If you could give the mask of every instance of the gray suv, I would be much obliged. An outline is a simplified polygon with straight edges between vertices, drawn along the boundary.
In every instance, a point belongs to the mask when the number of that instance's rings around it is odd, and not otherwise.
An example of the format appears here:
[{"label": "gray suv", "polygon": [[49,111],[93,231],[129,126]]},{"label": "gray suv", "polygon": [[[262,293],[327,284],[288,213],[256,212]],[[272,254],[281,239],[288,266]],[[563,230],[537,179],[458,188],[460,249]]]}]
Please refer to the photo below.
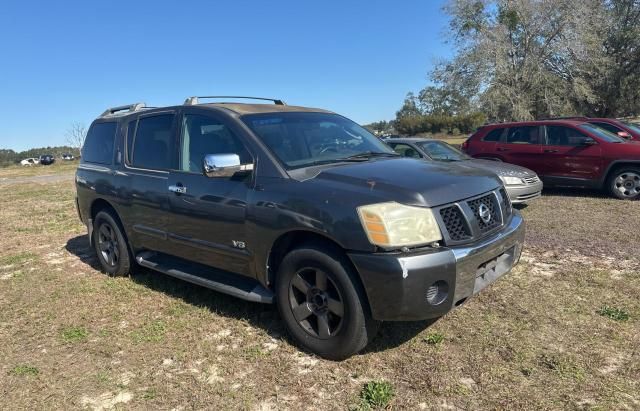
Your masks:
[{"label": "gray suv", "polygon": [[375,334],[379,321],[416,320],[441,317],[509,271],[519,261],[525,228],[520,214],[512,208],[502,183],[493,173],[450,164],[430,163],[401,156],[356,123],[329,111],[285,105],[281,100],[269,100],[270,104],[242,104],[235,101],[203,104],[194,96],[176,107],[149,108],[140,103],[108,109],[90,126],[76,176],[78,210],[104,271],[111,275],[127,275],[138,265],[253,302],[276,304],[284,324],[296,343],[328,359],[343,359],[361,350]]}]

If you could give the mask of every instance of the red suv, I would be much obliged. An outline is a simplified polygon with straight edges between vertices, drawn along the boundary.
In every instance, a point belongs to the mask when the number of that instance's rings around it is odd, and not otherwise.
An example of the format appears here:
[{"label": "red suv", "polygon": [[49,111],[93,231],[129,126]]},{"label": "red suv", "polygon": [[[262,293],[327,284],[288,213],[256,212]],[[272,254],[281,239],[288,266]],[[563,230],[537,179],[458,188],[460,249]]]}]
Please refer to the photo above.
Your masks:
[{"label": "red suv", "polygon": [[544,180],[545,186],[569,186],[593,188],[605,188],[614,196],[623,199],[640,199],[640,143],[635,141],[627,141],[595,125],[583,120],[549,120],[545,121],[519,122],[494,124],[481,127],[462,145],[462,149],[473,157],[501,161],[519,165],[533,170]]}]

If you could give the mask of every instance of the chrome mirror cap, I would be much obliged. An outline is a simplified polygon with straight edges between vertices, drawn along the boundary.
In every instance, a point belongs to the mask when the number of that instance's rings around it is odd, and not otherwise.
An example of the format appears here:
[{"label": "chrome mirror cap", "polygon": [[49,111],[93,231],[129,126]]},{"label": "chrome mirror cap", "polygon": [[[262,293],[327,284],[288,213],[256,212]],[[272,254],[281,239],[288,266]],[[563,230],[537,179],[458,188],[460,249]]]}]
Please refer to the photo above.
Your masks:
[{"label": "chrome mirror cap", "polygon": [[[238,154],[228,153],[223,154],[208,154],[204,156],[203,163],[203,174],[208,177],[229,177],[237,172],[242,170],[243,168],[240,163],[240,159]],[[248,167],[244,168],[248,170]]]}]

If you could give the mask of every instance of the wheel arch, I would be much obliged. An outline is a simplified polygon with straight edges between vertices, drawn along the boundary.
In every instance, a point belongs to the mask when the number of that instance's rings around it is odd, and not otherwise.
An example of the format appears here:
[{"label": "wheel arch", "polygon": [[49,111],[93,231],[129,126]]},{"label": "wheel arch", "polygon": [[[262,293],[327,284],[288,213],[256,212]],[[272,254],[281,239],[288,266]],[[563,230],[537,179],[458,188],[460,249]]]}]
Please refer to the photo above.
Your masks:
[{"label": "wheel arch", "polygon": [[89,240],[91,245],[93,245],[93,237],[92,233],[96,215],[101,211],[107,210],[111,213],[119,227],[124,237],[127,242],[127,246],[133,254],[133,250],[129,241],[127,232],[124,226],[119,214],[114,206],[110,202],[103,198],[97,198],[91,203],[90,210],[90,227]]},{"label": "wheel arch", "polygon": [[628,167],[632,167],[640,170],[640,160],[618,160],[611,163],[608,167],[606,171],[600,181],[600,187],[604,187],[611,177],[613,173],[622,168]]},{"label": "wheel arch", "polygon": [[326,235],[312,231],[302,230],[293,230],[282,234],[274,241],[269,251],[267,259],[266,281],[269,288],[274,289],[278,269],[280,263],[287,253],[294,249],[303,245],[320,245],[331,249],[342,256],[349,269],[354,273],[356,284],[354,284],[359,290],[365,299],[364,303],[367,310],[371,313],[366,289],[358,271],[343,247],[337,242]]}]

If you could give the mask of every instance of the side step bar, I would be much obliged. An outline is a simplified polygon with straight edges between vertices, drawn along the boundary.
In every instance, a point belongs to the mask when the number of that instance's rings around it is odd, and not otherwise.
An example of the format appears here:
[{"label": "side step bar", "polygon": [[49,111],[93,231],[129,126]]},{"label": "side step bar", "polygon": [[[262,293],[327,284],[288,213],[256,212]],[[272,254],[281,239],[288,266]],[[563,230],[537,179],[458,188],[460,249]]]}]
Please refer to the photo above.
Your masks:
[{"label": "side step bar", "polygon": [[146,251],[139,253],[136,258],[137,263],[142,266],[200,286],[233,296],[247,301],[270,304],[274,302],[274,297],[273,293],[258,282],[252,279],[214,269],[214,268],[153,252]]}]

